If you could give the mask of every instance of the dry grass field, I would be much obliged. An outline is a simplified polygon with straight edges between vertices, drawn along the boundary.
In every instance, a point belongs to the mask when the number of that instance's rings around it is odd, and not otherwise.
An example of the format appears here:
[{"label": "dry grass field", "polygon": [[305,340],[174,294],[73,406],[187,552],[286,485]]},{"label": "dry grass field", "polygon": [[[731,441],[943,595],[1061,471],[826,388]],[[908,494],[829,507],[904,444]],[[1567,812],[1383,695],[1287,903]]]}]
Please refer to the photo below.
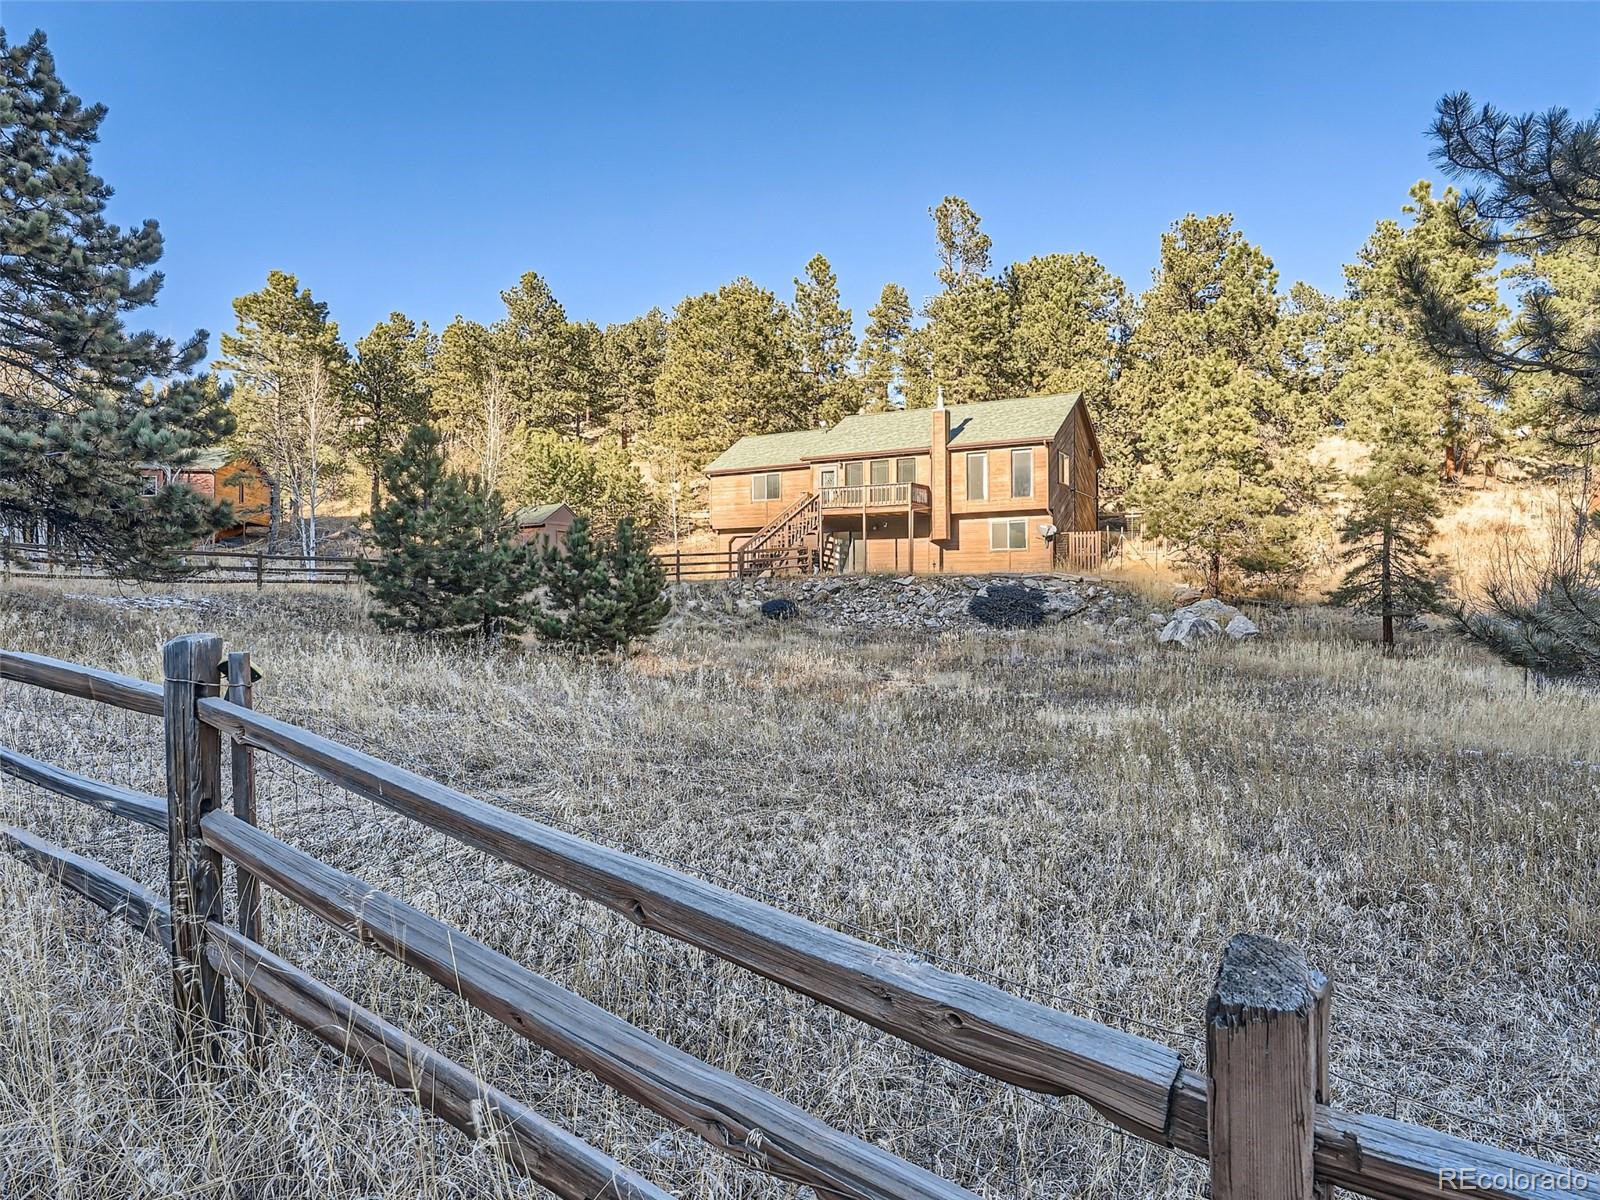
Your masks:
[{"label": "dry grass field", "polygon": [[[1028,633],[874,638],[796,627],[674,628],[629,662],[582,663],[536,647],[490,654],[378,635],[354,594],[209,592],[162,605],[81,584],[0,590],[0,644],[155,679],[161,642],[178,632],[216,631],[265,671],[258,707],[555,825],[682,868],[867,937],[991,973],[1026,995],[1167,1041],[1201,1062],[1195,1036],[1221,944],[1240,928],[1299,942],[1335,980],[1333,1044],[1336,1100],[1558,1160],[1595,1165],[1600,1119],[1600,695],[1527,690],[1521,677],[1445,639],[1387,663],[1316,609],[1270,623],[1263,639],[1191,653],[1104,643],[1068,624]],[[0,861],[0,1197],[471,1198],[535,1195],[478,1147],[300,1034],[278,1025],[263,1070],[239,1062],[218,1091],[174,1096],[167,971],[153,947],[19,865]],[[989,1197],[1201,1196],[1198,1164],[1117,1133],[1083,1107],[990,1083],[376,809],[262,756],[262,823],[287,840],[401,895],[644,1028]],[[466,1007],[273,899],[267,943],[684,1197],[766,1197],[796,1191],[735,1166]],[[0,743],[70,769],[161,794],[161,745],[156,720],[1,684]],[[166,853],[160,837],[4,779],[0,817],[160,886]]]}]

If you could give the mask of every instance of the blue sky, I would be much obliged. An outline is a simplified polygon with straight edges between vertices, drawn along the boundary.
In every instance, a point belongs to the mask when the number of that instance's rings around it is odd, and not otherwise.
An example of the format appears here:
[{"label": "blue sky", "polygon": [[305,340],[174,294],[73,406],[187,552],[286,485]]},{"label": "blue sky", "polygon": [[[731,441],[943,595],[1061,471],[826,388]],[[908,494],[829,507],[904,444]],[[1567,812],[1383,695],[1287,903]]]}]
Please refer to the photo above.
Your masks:
[{"label": "blue sky", "polygon": [[935,289],[930,206],[950,192],[970,199],[993,239],[996,265],[1052,251],[1091,251],[1137,290],[1147,285],[1162,230],[1185,212],[1229,211],[1275,261],[1283,278],[1336,289],[1341,269],[1380,216],[1396,214],[1414,180],[1432,174],[1425,129],[1439,95],[1460,88],[1514,110],[1562,105],[1587,114],[1600,105],[1600,6],[1295,5],[628,5],[177,3],[61,4],[6,0],[0,14],[10,38],[45,28],[69,88],[111,108],[94,165],[115,189],[116,220],[159,219],[167,239],[165,292],[140,324],[174,335],[232,327],[230,300],[281,267],[314,288],[352,339],[394,308],[441,326],[457,313],[492,320],[501,290],[530,268],[547,276],[571,317],[615,321],[746,274],[785,295],[813,252],[829,256],[859,326],[886,279],[904,283],[917,301]]}]

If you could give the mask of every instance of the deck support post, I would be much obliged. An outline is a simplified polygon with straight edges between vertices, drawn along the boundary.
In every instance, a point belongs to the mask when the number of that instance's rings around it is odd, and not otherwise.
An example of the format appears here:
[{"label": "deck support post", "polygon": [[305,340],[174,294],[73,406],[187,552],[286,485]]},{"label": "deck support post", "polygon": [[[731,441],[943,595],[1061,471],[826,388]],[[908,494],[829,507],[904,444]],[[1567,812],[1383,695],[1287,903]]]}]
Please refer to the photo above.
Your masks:
[{"label": "deck support post", "polygon": [[1327,979],[1309,966],[1301,950],[1262,936],[1239,933],[1225,947],[1216,983],[1206,1009],[1209,1144],[1212,1200],[1313,1200],[1317,1195],[1313,1157],[1316,1104],[1326,1089],[1326,1037],[1330,986]]}]

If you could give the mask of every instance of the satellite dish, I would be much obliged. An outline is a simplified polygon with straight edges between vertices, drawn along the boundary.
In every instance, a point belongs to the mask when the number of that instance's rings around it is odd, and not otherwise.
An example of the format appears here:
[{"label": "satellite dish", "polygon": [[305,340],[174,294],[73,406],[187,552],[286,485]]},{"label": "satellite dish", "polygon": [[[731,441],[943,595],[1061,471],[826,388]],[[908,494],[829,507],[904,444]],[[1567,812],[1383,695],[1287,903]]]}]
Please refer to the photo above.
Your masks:
[{"label": "satellite dish", "polygon": [[1041,535],[1047,540],[1052,539],[1057,532],[1057,527],[1051,523],[1041,523],[1038,528]]}]

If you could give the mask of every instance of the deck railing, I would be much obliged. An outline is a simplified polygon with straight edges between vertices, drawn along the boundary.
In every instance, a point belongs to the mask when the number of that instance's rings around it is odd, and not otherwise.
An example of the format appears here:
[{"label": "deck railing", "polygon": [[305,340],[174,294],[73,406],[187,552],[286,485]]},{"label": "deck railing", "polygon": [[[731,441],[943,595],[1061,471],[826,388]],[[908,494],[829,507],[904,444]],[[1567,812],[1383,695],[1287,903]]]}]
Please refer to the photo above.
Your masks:
[{"label": "deck railing", "polygon": [[[1164,1044],[1019,998],[997,987],[906,957],[673,869],[546,826],[253,709],[248,655],[227,655],[214,635],[186,635],[166,644],[161,686],[50,658],[0,650],[0,678],[163,718],[165,728],[166,800],[74,775],[8,750],[0,754],[0,771],[168,834],[169,892],[163,897],[103,865],[16,828],[0,828],[0,848],[147,933],[171,955],[178,1041],[194,1079],[212,1078],[228,1018],[227,983],[246,999],[244,1025],[253,1046],[269,1035],[258,1008],[271,1008],[378,1076],[416,1093],[430,1111],[474,1137],[493,1127],[509,1165],[564,1197],[667,1197],[663,1190],[262,946],[259,888],[264,883],[353,939],[427,975],[491,1017],[746,1164],[834,1198],[974,1200],[972,1192],[827,1124],[757,1086],[698,1060],[404,902],[275,838],[255,825],[254,755],[263,752],[602,905],[637,925],[692,945],[972,1070],[1038,1093],[1079,1096],[1117,1126],[1145,1140],[1210,1160],[1213,1200],[1311,1200],[1335,1186],[1384,1200],[1422,1200],[1464,1190],[1489,1200],[1579,1197],[1591,1180],[1563,1167],[1394,1120],[1332,1109],[1327,1096],[1330,985],[1293,946],[1243,934],[1228,942],[1205,1014],[1207,1060],[1202,1074]],[[235,922],[226,921],[223,859],[238,867]]]},{"label": "deck railing", "polygon": [[819,494],[821,507],[825,510],[843,510],[869,508],[925,509],[931,506],[931,491],[928,485],[917,483],[888,483],[881,484],[847,485],[821,488]]}]

